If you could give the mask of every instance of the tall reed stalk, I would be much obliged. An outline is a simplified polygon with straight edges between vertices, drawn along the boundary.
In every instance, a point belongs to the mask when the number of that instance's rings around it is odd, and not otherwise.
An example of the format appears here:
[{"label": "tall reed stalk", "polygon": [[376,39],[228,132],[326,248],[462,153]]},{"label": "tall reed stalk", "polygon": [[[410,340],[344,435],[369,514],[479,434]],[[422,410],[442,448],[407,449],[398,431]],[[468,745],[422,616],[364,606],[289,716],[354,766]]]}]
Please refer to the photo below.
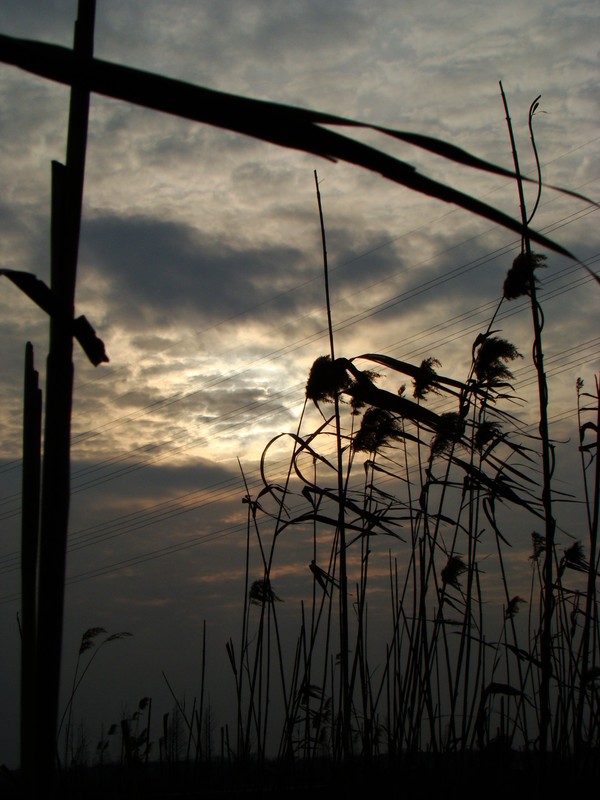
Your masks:
[{"label": "tall reed stalk", "polygon": [[542,184],[540,167],[532,126],[533,116],[539,104],[539,96],[532,103],[529,112],[529,127],[539,175],[538,197],[532,214],[528,216],[517,150],[505,94],[500,82],[500,87],[512,150],[523,230],[521,256],[524,272],[530,273],[525,277],[527,283],[526,292],[530,298],[533,333],[533,360],[536,371],[538,392],[539,431],[542,462],[542,502],[544,511],[545,545],[543,568],[544,587],[541,638],[540,722],[539,741],[541,753],[547,752],[551,711],[550,687],[552,676],[552,623],[555,605],[554,588],[554,546],[556,526],[552,504],[552,477],[554,469],[553,445],[550,438],[548,418],[548,388],[544,365],[544,357],[542,337],[543,317],[541,307],[537,299],[536,280],[534,272],[537,261],[532,250],[528,227],[537,207]]}]

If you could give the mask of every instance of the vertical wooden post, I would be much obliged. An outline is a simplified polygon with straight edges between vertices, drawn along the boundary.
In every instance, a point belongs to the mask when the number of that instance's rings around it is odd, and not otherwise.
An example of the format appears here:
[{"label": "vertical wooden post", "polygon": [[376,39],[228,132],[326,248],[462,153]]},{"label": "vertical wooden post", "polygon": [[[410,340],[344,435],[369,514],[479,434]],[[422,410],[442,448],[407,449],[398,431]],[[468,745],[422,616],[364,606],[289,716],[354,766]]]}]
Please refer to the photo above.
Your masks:
[{"label": "vertical wooden post", "polygon": [[22,590],[21,613],[21,626],[20,747],[21,769],[27,789],[31,788],[33,771],[36,763],[35,740],[36,695],[35,690],[37,562],[38,556],[41,460],[41,430],[42,400],[38,373],[34,368],[33,346],[29,341],[26,346],[24,378],[23,429],[22,505],[21,528],[21,586]]},{"label": "vertical wooden post", "polygon": [[50,343],[47,367],[41,513],[37,660],[38,746],[36,779],[47,792],[56,778],[57,731],[63,623],[65,576],[70,490],[70,451],[73,369],[72,359],[73,345],[72,325],[82,204],[90,93],[86,73],[93,54],[93,36],[95,17],[95,0],[79,0],[74,39],[74,50],[78,71],[71,89],[66,166],[52,163],[51,289],[67,313],[65,318],[52,317],[50,323]]}]

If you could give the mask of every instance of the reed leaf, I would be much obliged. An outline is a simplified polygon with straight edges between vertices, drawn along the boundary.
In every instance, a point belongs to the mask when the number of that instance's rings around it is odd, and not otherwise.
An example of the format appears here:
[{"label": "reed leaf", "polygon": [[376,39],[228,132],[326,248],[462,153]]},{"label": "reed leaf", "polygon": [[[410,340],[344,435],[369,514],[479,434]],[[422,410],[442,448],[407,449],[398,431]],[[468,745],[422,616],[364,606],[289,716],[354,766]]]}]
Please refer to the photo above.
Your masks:
[{"label": "reed leaf", "polygon": [[464,382],[435,373],[431,376],[431,368],[435,364],[439,366],[439,362],[435,359],[426,359],[419,367],[383,354],[367,353],[353,358],[352,361],[360,360],[368,360],[386,367],[395,371],[412,377],[415,382],[421,380],[425,362],[430,361],[429,369],[425,366],[429,375],[433,378],[432,385],[438,390],[443,389],[446,385],[465,392],[468,390],[480,391],[478,387],[467,386]]},{"label": "reed leaf", "polygon": [[461,467],[469,476],[483,487],[487,488],[492,498],[498,497],[521,506],[525,508],[537,517],[544,519],[543,514],[536,509],[533,504],[517,494],[502,475],[497,475],[493,478],[489,476],[482,470],[472,464],[452,455],[451,459],[453,463]]},{"label": "reed leaf", "polygon": [[[313,559],[308,566],[317,581],[327,596],[329,596],[329,588],[328,584],[331,584],[339,589],[340,585],[336,579],[316,564]],[[309,694],[305,697],[311,696],[316,697],[320,696],[320,690],[318,687],[313,687],[319,694]]]},{"label": "reed leaf", "polygon": [[439,421],[439,417],[435,412],[404,397],[379,388],[373,382],[368,373],[360,371],[349,359],[337,359],[342,362],[356,379],[343,391],[351,396],[354,402],[368,406],[372,406],[389,411],[401,417],[435,430]]}]

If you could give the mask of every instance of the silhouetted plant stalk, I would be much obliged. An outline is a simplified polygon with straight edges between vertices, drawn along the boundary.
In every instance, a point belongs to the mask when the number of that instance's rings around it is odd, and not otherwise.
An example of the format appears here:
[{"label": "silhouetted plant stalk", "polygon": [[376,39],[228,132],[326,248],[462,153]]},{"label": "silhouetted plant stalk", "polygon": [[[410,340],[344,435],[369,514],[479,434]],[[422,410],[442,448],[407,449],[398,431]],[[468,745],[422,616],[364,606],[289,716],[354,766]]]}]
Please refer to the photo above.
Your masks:
[{"label": "silhouetted plant stalk", "polygon": [[[286,519],[289,515],[287,507],[288,486],[297,454],[307,446],[298,435],[291,435],[293,450],[284,484],[280,485],[270,482],[266,474],[266,457],[271,447],[285,435],[281,434],[266,445],[261,462],[261,473],[264,485],[256,499],[252,498],[242,469],[246,492],[245,501],[248,505],[248,531],[246,547],[245,595],[239,663],[236,658],[234,645],[231,639],[226,645],[236,684],[238,715],[238,757],[244,761],[248,760],[253,744],[260,764],[266,758],[272,680],[271,671],[273,631],[281,692],[286,721],[281,745],[285,752],[293,752],[290,738],[293,729],[292,716],[294,712],[294,689],[297,679],[297,665],[293,667],[291,689],[288,683],[275,604],[281,599],[274,591],[271,581],[271,573],[278,537],[288,524]],[[252,529],[259,549],[263,577],[250,583],[250,546]],[[258,512],[265,512],[273,524],[271,544],[267,547],[257,519]],[[253,633],[251,626],[251,608],[260,607],[257,631]],[[275,502],[275,512],[265,511],[268,500]],[[304,416],[300,416],[299,430]]]},{"label": "silhouetted plant stalk", "polygon": [[[62,728],[66,720],[64,750],[64,767],[68,768],[70,763],[69,752],[73,755],[72,740],[72,719],[75,696],[82,682],[102,648],[108,643],[130,637],[132,634],[124,631],[108,635],[96,646],[97,637],[107,632],[103,627],[94,627],[86,630],[82,636],[77,657],[70,694],[58,726],[56,740],[57,749]],[[80,673],[82,655],[93,650],[92,654]]]},{"label": "silhouetted plant stalk", "polygon": [[[552,675],[552,628],[555,603],[554,592],[554,546],[556,523],[553,513],[552,502],[553,449],[550,437],[548,419],[548,389],[545,371],[542,339],[543,315],[537,297],[535,269],[542,261],[532,252],[529,225],[532,215],[528,217],[517,151],[505,94],[500,83],[502,97],[511,144],[523,227],[521,252],[512,268],[520,279],[521,285],[516,291],[508,291],[506,284],[504,291],[508,300],[521,293],[530,296],[534,342],[533,347],[533,360],[537,377],[539,409],[539,432],[541,443],[542,471],[542,502],[544,510],[545,536],[545,548],[543,568],[544,581],[543,614],[540,642],[541,648],[540,715],[540,748],[543,753],[547,750],[551,712],[550,686]],[[531,105],[529,112],[529,127],[538,170],[538,195],[533,212],[537,209],[542,183],[540,166],[532,126],[534,114],[538,107],[539,96]]]},{"label": "silhouetted plant stalk", "polygon": [[[598,608],[596,592],[596,580],[600,567],[600,555],[598,551],[598,532],[600,512],[600,385],[598,376],[595,376],[595,394],[582,391],[584,384],[582,379],[577,379],[577,410],[581,463],[589,542],[589,552],[581,644],[577,654],[578,672],[576,679],[578,693],[575,732],[575,738],[578,748],[589,747],[593,741],[593,718],[591,712],[598,699],[594,683],[600,672],[600,666],[598,662],[599,643],[598,636]],[[585,719],[586,707],[590,716],[587,732],[585,728]],[[582,405],[584,397],[594,400],[592,405]],[[584,413],[595,414],[595,420],[582,418]],[[591,433],[590,442],[587,433]]]},{"label": "silhouetted plant stalk", "polygon": [[[341,754],[344,759],[350,754],[351,724],[352,707],[350,693],[349,660],[348,601],[348,594],[345,509],[345,486],[342,432],[341,427],[339,390],[333,393],[337,468],[338,520],[336,535],[338,541],[339,563],[339,588],[340,666],[340,691],[341,695],[340,712],[341,738]],[[317,171],[314,174],[321,233],[325,295],[331,364],[336,363],[330,299],[327,248],[325,227]]]},{"label": "silhouetted plant stalk", "polygon": [[[432,690],[432,683],[434,671],[438,672],[439,670],[435,655],[437,649],[435,645],[440,629],[444,630],[440,617],[438,616],[437,622],[434,626],[433,630],[433,634],[429,640],[424,640],[422,635],[416,639],[414,633],[408,636],[411,637],[412,655],[409,660],[412,671],[408,673],[412,676],[412,691],[413,701],[410,705],[411,708],[421,708],[423,703],[428,709],[431,743],[435,746],[439,746],[441,742],[439,726],[440,722],[440,714],[434,710],[434,702],[439,706],[440,688],[439,683],[436,691],[437,701],[434,701],[434,694]],[[425,578],[427,568],[434,577],[434,581],[438,581],[435,576],[434,559],[436,547],[429,542],[427,548],[424,541],[420,541],[418,549],[421,554],[421,568],[419,574],[421,577],[421,588],[418,595],[422,599],[417,602],[420,609],[420,618],[423,623],[422,630],[426,630],[427,626],[427,617],[424,613],[422,598],[426,593],[427,580]],[[406,623],[403,617],[405,616],[403,604],[399,602],[398,607],[398,614],[396,619],[394,639],[396,643],[396,647],[388,651],[388,658],[392,652],[396,655],[399,639],[398,634],[400,630],[406,630]],[[441,508],[434,514],[428,511],[422,494],[422,510],[420,513],[420,519],[428,520],[433,517],[434,522],[434,526],[430,534],[430,539],[433,538],[433,532],[440,524],[443,518],[443,514]],[[410,740],[412,747],[417,747],[420,740],[420,723],[417,722],[419,714],[415,714],[413,710],[410,717],[410,723],[409,727],[412,732]],[[443,605],[445,593],[449,584],[458,585],[457,578],[452,578],[449,571],[443,576],[446,580],[442,580],[442,587],[435,590],[440,593],[441,605]],[[452,462],[453,457],[452,452],[454,444],[449,440],[449,452],[451,456],[446,465],[446,474],[443,481],[439,482],[443,484],[443,492],[444,494],[449,483],[447,473],[448,467]],[[475,596],[479,597],[479,582],[477,576],[477,572],[474,568],[475,559],[473,554],[471,557],[471,569],[473,574],[474,584],[477,588]],[[360,599],[358,606],[360,610],[364,605],[364,601],[366,582],[363,579],[362,588],[357,595]],[[425,669],[423,671],[423,644],[416,648],[414,646],[415,640],[421,642],[425,641],[425,654],[429,656],[429,660],[426,659]],[[452,544],[449,554],[449,564],[452,565],[462,563],[458,558],[452,555],[454,547]],[[355,401],[359,393],[355,387],[348,384],[346,387]],[[365,437],[363,427],[356,436],[356,442],[360,444]],[[413,515],[409,513],[408,517],[411,521],[411,526],[413,541],[415,541],[415,530]],[[367,500],[372,500],[373,494],[373,481],[368,486],[368,495]],[[371,534],[371,528],[367,527],[363,536],[363,543],[365,537],[370,538]],[[463,648],[466,642],[470,642],[470,634],[465,633],[463,637]],[[472,465],[468,471],[471,476],[478,474],[476,469]],[[413,575],[417,574],[414,567],[415,559],[411,557],[411,570]],[[446,643],[444,649],[446,653],[446,668],[449,668],[448,653],[448,648]],[[445,450],[440,446],[439,431],[436,437],[436,447]],[[368,465],[369,469],[374,472],[375,462],[373,459]],[[365,694],[363,694],[363,717],[365,713]],[[355,377],[359,377],[359,373],[355,370],[353,373]],[[420,412],[415,414],[418,418],[423,416]],[[456,464],[463,464],[460,460],[456,459]],[[478,617],[480,617],[480,604],[478,600],[479,607],[478,612]],[[455,520],[454,525],[459,526],[459,522]],[[358,657],[356,657],[355,664],[359,664]],[[394,671],[397,676],[400,671],[396,669]],[[403,591],[405,592],[408,585],[408,581]],[[381,690],[376,695],[378,698],[381,694]],[[431,464],[427,469],[431,473]],[[469,670],[467,668],[464,673],[469,674]],[[470,704],[474,705],[474,700],[470,700]],[[369,747],[369,742],[365,741],[367,748]],[[460,603],[463,602],[459,598],[456,602]],[[365,676],[368,676],[368,672],[364,672]],[[472,518],[471,525],[475,524]],[[430,477],[428,481],[432,485]],[[359,636],[359,648],[361,643]],[[404,435],[404,441],[406,441],[405,434]],[[428,553],[427,559],[424,557]],[[399,623],[402,619],[402,625]],[[370,713],[371,718],[374,715]],[[397,738],[396,734],[393,739]],[[471,628],[467,627],[467,631]],[[406,690],[404,694],[406,697]]]}]

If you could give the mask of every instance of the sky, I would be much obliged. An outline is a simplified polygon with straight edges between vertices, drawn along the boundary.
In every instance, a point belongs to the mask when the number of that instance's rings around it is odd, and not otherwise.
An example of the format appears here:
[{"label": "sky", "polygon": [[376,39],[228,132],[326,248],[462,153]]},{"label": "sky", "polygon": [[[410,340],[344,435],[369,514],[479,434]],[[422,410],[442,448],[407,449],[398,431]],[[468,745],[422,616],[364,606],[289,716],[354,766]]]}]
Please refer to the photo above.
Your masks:
[{"label": "sky", "polygon": [[[245,478],[256,493],[260,455],[269,440],[298,426],[308,371],[315,358],[328,352],[320,233],[313,172],[317,170],[326,227],[336,354],[383,353],[414,363],[433,355],[448,376],[465,377],[474,338],[489,322],[519,243],[513,234],[449,205],[413,193],[374,174],[102,97],[92,96],[76,304],[103,340],[111,362],[94,368],[79,349],[75,354],[71,512],[63,662],[66,681],[70,680],[81,634],[92,625],[134,634],[104,647],[79,694],[75,713],[86,719],[93,748],[100,731],[150,695],[167,711],[172,704],[161,672],[188,702],[199,692],[203,622],[207,624],[208,684],[220,724],[233,719],[227,700],[233,689],[224,642],[239,635],[246,548]],[[548,0],[481,2],[306,0],[221,0],[217,2],[98,0],[95,39],[96,57],[227,92],[290,104],[444,139],[508,169],[513,166],[498,81],[507,95],[523,172],[535,176],[527,126],[528,106],[541,94],[534,125],[544,181],[598,199],[599,141],[598,37],[600,9],[590,0]],[[0,63],[0,268],[25,270],[49,281],[50,164],[65,157],[68,89]],[[32,341],[43,386],[48,320],[8,281],[0,282],[0,495],[2,502],[0,621],[4,646],[0,664],[0,762],[15,766],[18,740],[18,574],[22,372],[25,341]],[[558,476],[567,483],[576,473],[574,437],[575,380],[580,376],[591,386],[599,368],[598,287],[577,264],[548,252],[541,288],[554,436],[561,441]],[[371,132],[351,134],[517,217],[520,211],[514,182],[467,169]],[[598,209],[545,187],[533,224],[598,272]],[[70,46],[77,6],[75,0],[2,0],[0,33]],[[310,591],[310,549],[285,542],[272,577],[291,627],[297,619],[299,599]],[[533,374],[527,308],[514,304],[495,325],[525,356],[515,368],[520,420],[532,423]],[[282,438],[269,451],[277,475]],[[255,544],[251,564],[260,578]],[[308,428],[320,418],[309,409]]]}]

